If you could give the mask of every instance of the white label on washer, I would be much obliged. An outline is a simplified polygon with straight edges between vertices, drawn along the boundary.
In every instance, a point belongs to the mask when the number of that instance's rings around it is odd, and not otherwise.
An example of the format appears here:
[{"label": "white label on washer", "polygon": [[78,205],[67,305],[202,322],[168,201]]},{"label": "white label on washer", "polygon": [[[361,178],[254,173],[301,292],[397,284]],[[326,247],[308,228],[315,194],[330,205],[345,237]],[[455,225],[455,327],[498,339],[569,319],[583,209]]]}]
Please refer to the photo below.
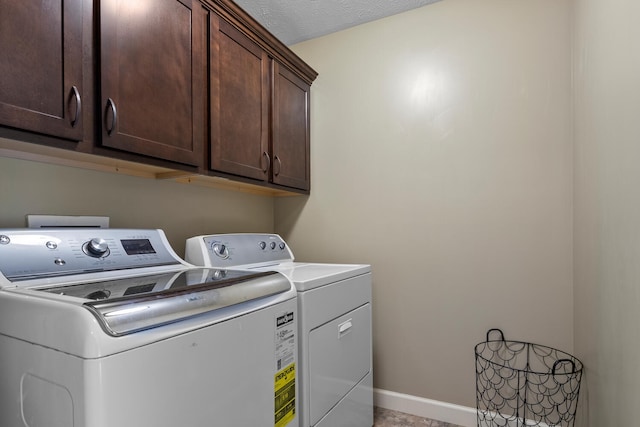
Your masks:
[{"label": "white label on washer", "polygon": [[296,376],[295,357],[295,321],[293,312],[285,312],[276,316],[275,353],[276,366],[274,380],[274,427],[284,427],[295,418],[296,410],[296,404],[295,393],[296,385],[295,380]]},{"label": "white label on washer", "polygon": [[285,312],[276,316],[276,334],[275,338],[276,360],[276,371],[279,371],[295,361],[295,351],[296,347],[295,338],[295,321],[293,312]]}]

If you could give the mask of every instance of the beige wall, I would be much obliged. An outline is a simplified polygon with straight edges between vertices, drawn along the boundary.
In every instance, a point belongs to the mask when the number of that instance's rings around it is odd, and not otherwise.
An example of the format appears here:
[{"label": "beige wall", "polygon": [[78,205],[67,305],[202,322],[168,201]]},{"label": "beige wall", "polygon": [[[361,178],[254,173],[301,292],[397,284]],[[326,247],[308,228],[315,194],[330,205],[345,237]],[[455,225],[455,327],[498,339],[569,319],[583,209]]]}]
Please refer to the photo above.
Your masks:
[{"label": "beige wall", "polygon": [[195,235],[207,233],[249,231],[272,232],[274,225],[273,199],[265,197],[163,181],[65,167],[0,157],[0,227],[25,227],[25,214],[100,215],[111,217],[110,226],[115,227],[138,228],[161,228],[165,231],[173,247],[180,255],[184,254],[185,238]]},{"label": "beige wall", "polygon": [[372,263],[374,275],[374,381],[377,388],[475,407],[473,346],[484,338],[487,328],[500,327],[509,338],[537,342],[572,351],[572,178],[570,46],[570,5],[568,0],[445,0],[423,8],[296,45],[294,50],[320,73],[312,92],[312,192],[310,197],[276,200],[276,230],[286,236],[300,260]]},{"label": "beige wall", "polygon": [[640,38],[640,2],[621,0],[575,0],[574,66],[575,70],[575,259],[574,267],[575,285],[575,348],[587,366],[586,389],[589,400],[589,423],[591,427],[618,426],[634,426],[639,424],[637,412],[640,393],[640,193],[640,51],[637,45]]}]

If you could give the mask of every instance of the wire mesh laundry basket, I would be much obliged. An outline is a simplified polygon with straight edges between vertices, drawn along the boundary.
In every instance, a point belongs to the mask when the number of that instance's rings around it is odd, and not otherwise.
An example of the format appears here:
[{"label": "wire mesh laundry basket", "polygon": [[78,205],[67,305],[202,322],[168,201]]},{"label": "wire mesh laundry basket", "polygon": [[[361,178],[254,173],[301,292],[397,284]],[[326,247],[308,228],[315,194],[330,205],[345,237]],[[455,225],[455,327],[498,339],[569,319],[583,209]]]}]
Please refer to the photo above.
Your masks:
[{"label": "wire mesh laundry basket", "polygon": [[[573,427],[575,421],[583,364],[575,357],[562,351],[541,345],[517,341],[506,341],[501,329],[491,329],[487,332],[486,341],[479,343],[475,346],[477,418],[477,427],[516,427],[525,426],[548,427]],[[498,335],[499,339],[489,339]]]}]

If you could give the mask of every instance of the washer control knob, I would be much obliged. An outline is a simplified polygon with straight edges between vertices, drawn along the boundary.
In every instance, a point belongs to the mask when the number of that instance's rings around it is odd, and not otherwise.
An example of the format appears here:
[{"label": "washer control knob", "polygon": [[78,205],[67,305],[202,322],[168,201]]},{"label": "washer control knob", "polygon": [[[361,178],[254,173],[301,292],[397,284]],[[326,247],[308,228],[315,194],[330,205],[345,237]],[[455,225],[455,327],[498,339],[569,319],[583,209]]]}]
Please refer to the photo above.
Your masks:
[{"label": "washer control knob", "polygon": [[228,248],[224,244],[217,242],[212,245],[212,249],[215,255],[223,259],[227,259],[229,256]]},{"label": "washer control knob", "polygon": [[85,244],[84,248],[87,255],[94,257],[105,257],[109,255],[109,249],[107,241],[101,238],[94,238]]},{"label": "washer control knob", "polygon": [[273,251],[276,247],[276,243],[275,242],[272,242],[270,243],[270,247]]},{"label": "washer control knob", "polygon": [[263,251],[266,247],[266,242],[262,241],[259,242],[259,246]]},{"label": "washer control knob", "polygon": [[281,242],[279,245],[280,250],[284,250],[286,245],[285,244],[284,242]]},{"label": "washer control knob", "polygon": [[213,280],[221,280],[225,278],[226,276],[226,270],[215,270],[212,277],[213,277]]}]

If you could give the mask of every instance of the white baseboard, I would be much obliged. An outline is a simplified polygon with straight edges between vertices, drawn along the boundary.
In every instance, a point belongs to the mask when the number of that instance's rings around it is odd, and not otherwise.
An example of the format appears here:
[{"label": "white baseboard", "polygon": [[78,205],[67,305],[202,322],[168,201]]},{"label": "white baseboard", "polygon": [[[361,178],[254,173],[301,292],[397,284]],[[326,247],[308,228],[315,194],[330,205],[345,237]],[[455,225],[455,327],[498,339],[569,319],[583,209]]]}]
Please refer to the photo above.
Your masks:
[{"label": "white baseboard", "polygon": [[454,424],[465,427],[477,427],[476,409],[464,406],[399,393],[380,389],[374,389],[374,405],[380,407],[445,422]]}]

